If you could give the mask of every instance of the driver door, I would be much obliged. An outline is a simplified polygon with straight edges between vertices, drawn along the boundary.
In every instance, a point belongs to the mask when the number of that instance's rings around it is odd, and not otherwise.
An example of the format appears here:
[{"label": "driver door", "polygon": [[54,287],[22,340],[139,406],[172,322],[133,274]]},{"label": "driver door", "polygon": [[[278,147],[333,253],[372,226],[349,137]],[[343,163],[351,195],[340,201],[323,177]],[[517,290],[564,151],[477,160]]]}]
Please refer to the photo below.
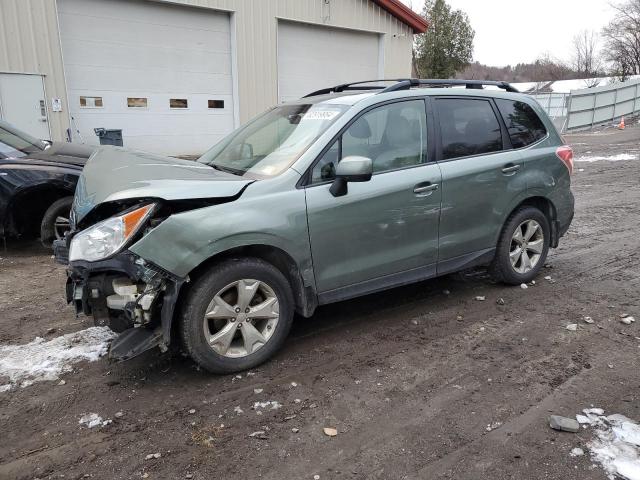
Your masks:
[{"label": "driver door", "polygon": [[[439,166],[427,158],[427,134],[425,104],[422,98],[377,106],[361,114],[325,152],[313,168],[311,182],[306,188],[308,224],[316,284],[322,304],[427,278],[435,274],[438,250],[438,227],[441,203],[441,175]],[[369,182],[348,183],[348,194],[335,198],[329,191],[335,172],[335,166],[341,159],[352,155],[364,156],[372,159],[374,174]]]}]

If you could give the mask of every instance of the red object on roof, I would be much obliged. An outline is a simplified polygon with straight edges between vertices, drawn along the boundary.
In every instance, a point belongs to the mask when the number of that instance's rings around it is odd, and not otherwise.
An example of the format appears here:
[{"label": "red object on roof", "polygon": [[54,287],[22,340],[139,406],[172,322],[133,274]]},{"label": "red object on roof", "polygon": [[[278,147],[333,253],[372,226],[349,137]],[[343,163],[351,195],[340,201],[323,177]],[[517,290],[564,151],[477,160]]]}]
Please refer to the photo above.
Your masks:
[{"label": "red object on roof", "polygon": [[428,23],[425,18],[418,14],[398,0],[373,0],[374,2],[394,16],[412,28],[415,33],[424,33],[428,27]]}]

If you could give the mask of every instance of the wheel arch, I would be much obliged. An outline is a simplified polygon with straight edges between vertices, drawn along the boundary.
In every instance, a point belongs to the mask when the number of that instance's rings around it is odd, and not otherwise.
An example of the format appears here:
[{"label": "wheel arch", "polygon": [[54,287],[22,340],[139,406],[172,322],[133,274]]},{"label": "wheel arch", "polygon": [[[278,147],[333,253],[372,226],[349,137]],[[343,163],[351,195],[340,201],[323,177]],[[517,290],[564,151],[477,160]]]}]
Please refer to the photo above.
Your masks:
[{"label": "wheel arch", "polygon": [[185,297],[191,283],[221,262],[232,258],[257,258],[271,264],[279,270],[290,283],[295,301],[295,311],[305,317],[311,316],[317,306],[317,298],[315,290],[312,286],[305,286],[299,265],[295,261],[292,256],[280,248],[266,244],[250,244],[231,248],[215,254],[207,259],[191,270],[188,275],[190,282],[184,286],[180,294],[179,302]]},{"label": "wheel arch", "polygon": [[549,198],[542,196],[530,196],[520,201],[506,216],[503,222],[503,227],[496,238],[496,243],[497,243],[499,236],[511,215],[520,208],[529,206],[536,208],[542,212],[548,220],[551,230],[550,235],[552,248],[556,248],[558,246],[559,238],[557,224],[557,211],[555,206]]},{"label": "wheel arch", "polygon": [[7,205],[5,212],[5,216],[3,220],[5,232],[11,235],[15,235],[34,232],[39,234],[41,222],[46,211],[53,202],[65,197],[73,197],[75,185],[72,187],[65,183],[55,183],[49,182],[29,186],[18,191],[13,195]]}]

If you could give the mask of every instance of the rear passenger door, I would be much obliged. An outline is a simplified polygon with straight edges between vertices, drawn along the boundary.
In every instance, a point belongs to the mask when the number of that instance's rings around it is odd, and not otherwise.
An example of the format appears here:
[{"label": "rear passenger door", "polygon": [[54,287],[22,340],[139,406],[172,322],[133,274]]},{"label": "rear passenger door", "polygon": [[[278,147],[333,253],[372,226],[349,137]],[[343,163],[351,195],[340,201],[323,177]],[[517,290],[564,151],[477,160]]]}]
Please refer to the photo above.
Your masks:
[{"label": "rear passenger door", "polygon": [[526,190],[521,153],[513,149],[510,140],[493,99],[481,97],[468,97],[438,96],[433,98],[439,132],[437,136],[437,156],[442,174],[442,206],[439,233],[439,250],[438,273],[444,273],[455,270],[476,258],[489,259],[506,216],[512,207],[515,198]]}]

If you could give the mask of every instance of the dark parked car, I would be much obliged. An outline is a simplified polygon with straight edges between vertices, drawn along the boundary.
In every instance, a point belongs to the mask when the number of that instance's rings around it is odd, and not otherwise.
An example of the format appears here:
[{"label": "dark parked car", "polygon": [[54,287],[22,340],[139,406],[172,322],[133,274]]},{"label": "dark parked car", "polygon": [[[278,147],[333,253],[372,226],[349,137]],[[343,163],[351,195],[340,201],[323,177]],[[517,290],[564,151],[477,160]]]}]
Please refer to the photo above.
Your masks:
[{"label": "dark parked car", "polygon": [[81,145],[44,141],[35,138],[0,120],[0,241],[8,237],[39,236],[45,245],[51,245],[56,238],[61,238],[69,226],[69,214],[75,189],[84,164],[94,149]]}]

